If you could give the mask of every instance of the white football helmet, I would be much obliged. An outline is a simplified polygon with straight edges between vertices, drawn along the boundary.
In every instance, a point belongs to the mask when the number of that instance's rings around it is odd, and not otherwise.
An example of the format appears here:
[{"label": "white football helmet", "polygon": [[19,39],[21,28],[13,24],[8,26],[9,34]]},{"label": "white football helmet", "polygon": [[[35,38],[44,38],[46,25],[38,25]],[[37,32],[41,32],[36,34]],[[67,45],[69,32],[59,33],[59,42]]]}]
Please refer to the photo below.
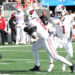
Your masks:
[{"label": "white football helmet", "polygon": [[36,12],[33,8],[34,7],[29,7],[26,12],[25,14],[27,15],[29,19],[31,19],[35,17],[37,17],[37,13]]},{"label": "white football helmet", "polygon": [[55,15],[59,17],[61,17],[65,15],[66,13],[66,7],[62,5],[58,5],[57,7],[56,5],[55,11]]},{"label": "white football helmet", "polygon": [[34,9],[31,7],[30,6],[27,10],[28,15],[32,15],[34,13]]}]

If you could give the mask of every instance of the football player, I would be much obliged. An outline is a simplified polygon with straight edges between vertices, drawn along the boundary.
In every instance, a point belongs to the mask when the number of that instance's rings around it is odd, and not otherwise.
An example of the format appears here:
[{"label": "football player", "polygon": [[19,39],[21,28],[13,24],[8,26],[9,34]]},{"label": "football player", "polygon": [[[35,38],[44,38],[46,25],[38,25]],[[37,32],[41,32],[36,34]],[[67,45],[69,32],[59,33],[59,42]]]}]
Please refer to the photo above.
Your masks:
[{"label": "football player", "polygon": [[[26,44],[25,40],[26,38],[26,34],[23,30],[25,26],[24,19],[24,14],[22,10],[23,9],[18,8],[17,11],[17,13],[15,13],[16,25],[16,44],[17,44],[21,43]],[[21,40],[21,41],[20,42],[20,40]]]},{"label": "football player", "polygon": [[[41,45],[43,45],[48,53],[49,55],[50,56],[54,59],[66,64],[70,67],[72,74],[74,71],[74,65],[66,59],[63,57],[59,55],[58,54],[54,46],[54,41],[53,40],[49,35],[47,28],[43,25],[42,21],[41,21],[33,8],[29,7],[27,11],[28,15],[28,21],[29,25],[28,23],[27,28],[26,26],[24,30],[34,38],[36,39],[37,37],[40,38],[36,41],[37,42],[33,44],[31,50],[35,60],[35,67],[31,68],[30,71],[40,71],[40,64],[38,55],[37,51],[40,49]],[[40,42],[41,40],[41,44]]]},{"label": "football player", "polygon": [[[74,20],[70,17],[72,16],[66,15],[66,7],[62,5],[58,5],[57,7],[56,5],[55,12],[55,16],[51,19],[50,20],[51,24],[52,23],[56,30],[56,34],[57,38],[55,40],[58,42],[57,49],[59,45],[63,45],[67,53],[66,59],[68,60],[73,57],[73,51],[71,39],[72,35],[72,20]],[[50,58],[50,64],[48,70],[49,73],[53,68],[54,67],[53,60],[54,59]],[[64,64],[62,64],[62,70],[65,71],[66,67],[66,65]]]}]

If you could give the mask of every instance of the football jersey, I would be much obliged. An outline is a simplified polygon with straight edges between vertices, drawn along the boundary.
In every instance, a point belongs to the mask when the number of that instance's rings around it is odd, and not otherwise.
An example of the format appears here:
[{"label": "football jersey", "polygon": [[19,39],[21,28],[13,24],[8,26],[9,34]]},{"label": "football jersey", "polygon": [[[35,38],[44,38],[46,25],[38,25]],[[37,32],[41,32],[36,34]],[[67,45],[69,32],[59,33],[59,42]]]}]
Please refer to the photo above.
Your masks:
[{"label": "football jersey", "polygon": [[70,33],[72,25],[71,26],[72,20],[71,16],[67,15],[65,16],[63,17],[65,18],[60,19],[57,17],[56,16],[50,20],[56,29],[56,33],[58,37],[65,38],[66,38],[66,39],[70,37]]},{"label": "football jersey", "polygon": [[28,28],[30,28],[34,26],[38,27],[37,28],[36,32],[37,32],[38,37],[43,38],[48,38],[49,34],[47,29],[42,22],[39,17],[35,15],[34,17],[30,19],[29,17],[29,23]]},{"label": "football jersey", "polygon": [[24,13],[22,12],[20,13],[15,13],[16,21],[17,24],[21,24],[24,23]]}]

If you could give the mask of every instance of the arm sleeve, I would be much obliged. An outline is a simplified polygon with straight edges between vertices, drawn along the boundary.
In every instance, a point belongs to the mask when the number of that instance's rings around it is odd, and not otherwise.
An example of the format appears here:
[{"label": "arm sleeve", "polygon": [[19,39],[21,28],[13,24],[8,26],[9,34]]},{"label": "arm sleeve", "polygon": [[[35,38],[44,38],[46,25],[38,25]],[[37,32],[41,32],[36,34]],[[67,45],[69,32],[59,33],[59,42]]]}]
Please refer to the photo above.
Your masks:
[{"label": "arm sleeve", "polygon": [[25,32],[29,32],[29,31],[28,27],[25,27],[24,30]]},{"label": "arm sleeve", "polygon": [[27,27],[24,28],[24,31],[28,33],[30,35],[32,35],[34,31],[35,33],[37,28],[36,26],[32,27],[30,29]]},{"label": "arm sleeve", "polygon": [[35,26],[33,27],[31,27],[30,30],[30,34],[31,36],[33,32],[36,32],[37,27]]}]

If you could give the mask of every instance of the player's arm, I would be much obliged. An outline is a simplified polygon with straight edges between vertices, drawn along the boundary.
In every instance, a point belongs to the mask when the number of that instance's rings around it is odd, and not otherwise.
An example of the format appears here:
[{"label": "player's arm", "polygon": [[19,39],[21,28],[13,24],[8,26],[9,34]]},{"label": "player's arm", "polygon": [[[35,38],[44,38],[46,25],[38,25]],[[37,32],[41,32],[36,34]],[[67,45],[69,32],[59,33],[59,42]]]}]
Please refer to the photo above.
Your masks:
[{"label": "player's arm", "polygon": [[30,29],[27,27],[24,28],[25,33],[26,32],[35,39],[39,38],[37,36],[36,29],[38,28],[35,26],[33,27],[30,28]]},{"label": "player's arm", "polygon": [[34,26],[30,28],[30,35],[35,39],[39,38],[38,37],[36,32],[37,28],[38,27]]},{"label": "player's arm", "polygon": [[24,27],[24,31],[31,36],[31,33],[29,28],[28,27]]},{"label": "player's arm", "polygon": [[29,28],[28,27],[24,27],[24,31],[28,33],[29,32]]}]

